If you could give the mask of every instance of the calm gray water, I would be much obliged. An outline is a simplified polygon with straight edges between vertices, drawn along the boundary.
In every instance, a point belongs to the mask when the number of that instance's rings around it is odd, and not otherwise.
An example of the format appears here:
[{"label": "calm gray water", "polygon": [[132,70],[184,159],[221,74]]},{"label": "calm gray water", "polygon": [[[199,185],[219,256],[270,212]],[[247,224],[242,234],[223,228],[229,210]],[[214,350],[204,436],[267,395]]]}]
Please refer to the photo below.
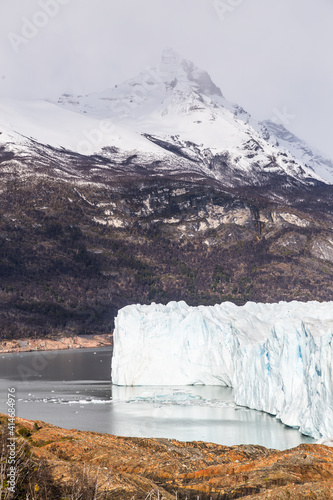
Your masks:
[{"label": "calm gray water", "polygon": [[110,375],[111,357],[111,348],[98,349],[29,353],[8,354],[0,356],[0,412],[6,413],[7,388],[15,388],[17,395],[17,416],[32,419],[45,421],[66,428],[74,428],[126,436],[174,438],[185,441],[194,440],[209,441],[225,445],[250,444],[259,444],[270,448],[287,449],[305,442],[315,442],[311,438],[301,435],[297,430],[288,428],[272,417],[264,413],[236,406],[233,402],[233,393],[231,388],[200,386],[168,387],[111,387]]}]

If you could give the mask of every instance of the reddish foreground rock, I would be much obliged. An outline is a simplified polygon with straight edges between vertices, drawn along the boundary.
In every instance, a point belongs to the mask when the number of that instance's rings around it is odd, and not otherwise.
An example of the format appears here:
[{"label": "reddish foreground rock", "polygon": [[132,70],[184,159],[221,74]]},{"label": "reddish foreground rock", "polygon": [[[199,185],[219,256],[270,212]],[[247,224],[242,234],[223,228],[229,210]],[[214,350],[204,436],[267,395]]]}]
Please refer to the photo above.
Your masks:
[{"label": "reddish foreground rock", "polygon": [[112,335],[102,335],[80,336],[60,337],[56,339],[45,338],[41,339],[2,340],[0,342],[0,353],[22,352],[39,351],[48,351],[69,349],[90,348],[95,348],[108,346],[112,345]]},{"label": "reddish foreground rock", "polygon": [[[175,440],[159,439],[128,438],[96,433],[62,429],[40,421],[35,422],[17,418],[16,423],[16,431],[19,436],[18,446],[23,439],[29,446],[29,453],[39,462],[46,461],[56,484],[76,489],[87,476],[100,496],[90,498],[105,498],[127,500],[159,499],[174,500],[196,499],[206,500],[247,498],[245,499],[333,499],[333,449],[322,445],[312,445],[304,444],[286,451],[279,451],[251,445],[227,447],[205,442],[180,442]],[[72,491],[71,496],[62,496],[62,498],[74,498]],[[0,421],[5,422],[7,417],[2,416]],[[74,477],[82,479],[75,483]]]}]

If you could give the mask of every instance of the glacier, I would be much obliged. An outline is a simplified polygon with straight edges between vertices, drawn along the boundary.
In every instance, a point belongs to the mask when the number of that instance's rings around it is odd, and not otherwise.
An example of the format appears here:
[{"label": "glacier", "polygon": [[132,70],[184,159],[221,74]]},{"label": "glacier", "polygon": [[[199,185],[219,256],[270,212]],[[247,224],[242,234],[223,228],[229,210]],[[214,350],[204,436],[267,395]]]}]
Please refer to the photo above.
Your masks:
[{"label": "glacier", "polygon": [[218,305],[191,307],[182,301],[166,304],[134,305],[126,306],[119,311],[115,322],[114,343],[112,362],[112,384],[123,386],[145,385],[174,386],[202,384],[207,385],[220,385],[233,387],[236,404],[272,414],[288,426],[299,428],[303,434],[317,438],[331,438],[333,433],[333,302],[282,302],[274,304],[246,303],[243,307],[227,302]]}]

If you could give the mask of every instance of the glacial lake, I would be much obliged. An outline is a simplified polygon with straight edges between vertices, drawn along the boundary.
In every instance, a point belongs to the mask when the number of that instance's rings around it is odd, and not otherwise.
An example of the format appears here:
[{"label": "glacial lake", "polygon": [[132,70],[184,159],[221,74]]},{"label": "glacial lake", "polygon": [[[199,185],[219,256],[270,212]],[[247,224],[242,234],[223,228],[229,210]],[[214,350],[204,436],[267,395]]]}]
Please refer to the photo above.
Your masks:
[{"label": "glacial lake", "polygon": [[45,421],[64,428],[86,430],[125,436],[173,438],[184,441],[207,441],[229,446],[241,444],[258,444],[270,448],[285,449],[294,447],[302,443],[312,443],[316,441],[284,425],[273,417],[265,413],[236,406],[233,401],[233,389],[216,386],[148,387],[119,387],[111,386],[111,348],[98,349],[6,354],[0,355],[0,412],[7,413],[6,401],[8,388],[15,388],[17,397],[16,416],[24,418]]}]

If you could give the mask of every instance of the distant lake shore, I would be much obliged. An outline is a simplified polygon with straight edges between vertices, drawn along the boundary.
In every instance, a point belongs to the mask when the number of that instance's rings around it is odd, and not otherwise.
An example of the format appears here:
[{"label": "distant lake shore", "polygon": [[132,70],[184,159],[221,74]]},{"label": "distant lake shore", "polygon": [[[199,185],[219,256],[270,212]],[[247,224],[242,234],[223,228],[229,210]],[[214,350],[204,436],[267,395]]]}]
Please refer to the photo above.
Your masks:
[{"label": "distant lake shore", "polygon": [[0,353],[28,352],[37,351],[49,351],[71,349],[94,348],[112,346],[112,334],[100,334],[98,335],[72,336],[65,336],[57,338],[18,339],[8,340],[4,339],[0,341]]}]

